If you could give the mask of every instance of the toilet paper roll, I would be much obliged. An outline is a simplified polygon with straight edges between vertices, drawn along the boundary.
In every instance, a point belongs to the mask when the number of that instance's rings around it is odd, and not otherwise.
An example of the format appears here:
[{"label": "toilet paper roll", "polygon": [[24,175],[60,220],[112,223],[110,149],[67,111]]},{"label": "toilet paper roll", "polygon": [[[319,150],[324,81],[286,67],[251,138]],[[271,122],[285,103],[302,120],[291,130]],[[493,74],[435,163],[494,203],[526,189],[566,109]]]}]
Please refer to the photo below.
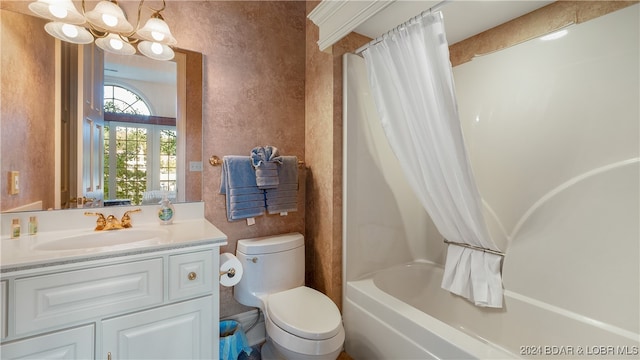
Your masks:
[{"label": "toilet paper roll", "polygon": [[242,265],[237,257],[230,253],[222,253],[220,256],[220,283],[222,286],[229,287],[236,285],[242,277],[243,271]]}]

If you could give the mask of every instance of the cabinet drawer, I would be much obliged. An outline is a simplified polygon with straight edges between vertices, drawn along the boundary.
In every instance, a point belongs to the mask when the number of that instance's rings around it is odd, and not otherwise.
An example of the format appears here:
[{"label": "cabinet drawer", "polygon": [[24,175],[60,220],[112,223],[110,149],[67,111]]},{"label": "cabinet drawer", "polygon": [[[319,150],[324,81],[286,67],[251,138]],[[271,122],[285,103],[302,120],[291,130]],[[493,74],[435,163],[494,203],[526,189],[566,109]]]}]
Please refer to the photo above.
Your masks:
[{"label": "cabinet drawer", "polygon": [[17,335],[106,315],[123,312],[163,303],[163,262],[161,258],[136,262],[91,268],[15,280],[15,290],[11,297],[15,300],[15,327]]},{"label": "cabinet drawer", "polygon": [[210,293],[213,289],[213,250],[170,256],[169,263],[169,300],[181,299],[198,295]]}]

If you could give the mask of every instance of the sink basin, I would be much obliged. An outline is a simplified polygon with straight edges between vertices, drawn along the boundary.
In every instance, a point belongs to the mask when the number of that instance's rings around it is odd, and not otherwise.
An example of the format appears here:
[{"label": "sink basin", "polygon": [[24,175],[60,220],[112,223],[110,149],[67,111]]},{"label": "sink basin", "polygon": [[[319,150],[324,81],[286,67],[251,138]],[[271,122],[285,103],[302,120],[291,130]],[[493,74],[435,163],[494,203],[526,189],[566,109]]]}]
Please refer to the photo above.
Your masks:
[{"label": "sink basin", "polygon": [[34,250],[73,250],[94,248],[137,243],[158,243],[165,239],[168,235],[167,230],[157,229],[139,229],[131,228],[127,229],[96,232],[88,232],[41,242],[34,245]]}]

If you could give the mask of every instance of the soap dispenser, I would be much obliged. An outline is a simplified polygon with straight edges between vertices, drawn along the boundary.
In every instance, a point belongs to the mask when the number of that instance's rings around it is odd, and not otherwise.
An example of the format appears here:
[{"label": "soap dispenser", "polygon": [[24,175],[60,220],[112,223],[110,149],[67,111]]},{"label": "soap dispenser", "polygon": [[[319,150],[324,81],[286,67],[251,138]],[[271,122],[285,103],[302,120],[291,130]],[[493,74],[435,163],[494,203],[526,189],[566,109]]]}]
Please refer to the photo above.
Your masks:
[{"label": "soap dispenser", "polygon": [[168,198],[168,194],[166,192],[163,194],[163,198],[158,209],[158,217],[160,224],[167,225],[172,223],[175,214],[175,210],[173,205]]}]

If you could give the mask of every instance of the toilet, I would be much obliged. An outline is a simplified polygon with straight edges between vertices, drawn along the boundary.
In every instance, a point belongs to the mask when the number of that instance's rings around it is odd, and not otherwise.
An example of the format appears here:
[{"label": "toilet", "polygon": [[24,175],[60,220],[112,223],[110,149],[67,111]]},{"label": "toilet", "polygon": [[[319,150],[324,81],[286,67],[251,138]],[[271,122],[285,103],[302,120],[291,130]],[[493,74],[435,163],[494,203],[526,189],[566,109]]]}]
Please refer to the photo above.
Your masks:
[{"label": "toilet", "polygon": [[234,288],[234,298],[240,303],[247,306],[259,307],[264,312],[267,340],[261,351],[262,359],[285,359],[290,360],[321,359],[335,360],[343,348],[345,334],[340,313],[336,305],[325,295],[313,289],[304,286],[305,264],[304,236],[298,233],[291,233],[282,235],[241,240],[237,242],[236,256],[243,265],[243,277]]}]

